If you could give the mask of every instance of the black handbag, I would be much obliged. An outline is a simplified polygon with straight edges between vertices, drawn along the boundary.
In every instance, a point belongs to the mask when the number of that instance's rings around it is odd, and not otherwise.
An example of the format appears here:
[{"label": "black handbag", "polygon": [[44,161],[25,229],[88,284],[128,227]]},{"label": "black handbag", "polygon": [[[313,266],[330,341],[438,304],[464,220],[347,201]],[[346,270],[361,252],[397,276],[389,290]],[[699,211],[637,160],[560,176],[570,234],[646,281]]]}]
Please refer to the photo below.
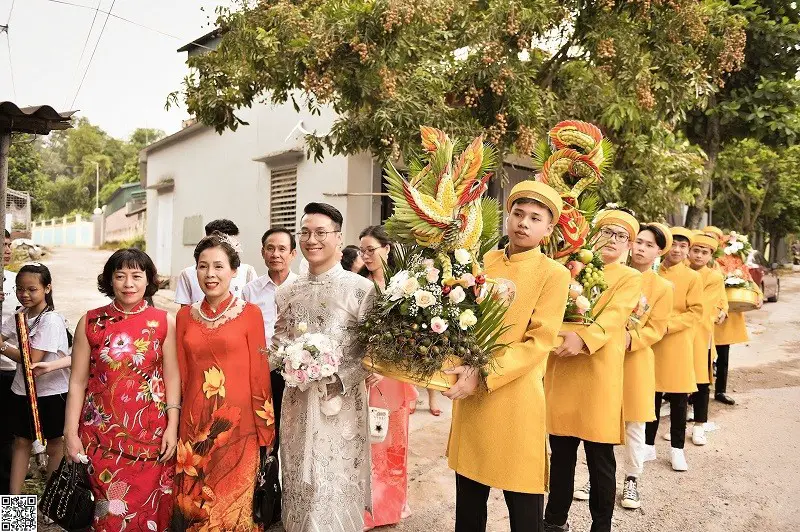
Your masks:
[{"label": "black handbag", "polygon": [[265,448],[261,448],[260,463],[256,478],[253,502],[253,521],[257,524],[261,524],[267,527],[280,520],[281,490],[279,482],[278,462],[276,457],[267,453]]},{"label": "black handbag", "polygon": [[94,516],[95,499],[90,487],[88,468],[87,464],[73,463],[62,457],[59,467],[51,476],[47,483],[39,504],[39,510],[45,515],[67,531],[80,531],[88,529],[92,523]]}]

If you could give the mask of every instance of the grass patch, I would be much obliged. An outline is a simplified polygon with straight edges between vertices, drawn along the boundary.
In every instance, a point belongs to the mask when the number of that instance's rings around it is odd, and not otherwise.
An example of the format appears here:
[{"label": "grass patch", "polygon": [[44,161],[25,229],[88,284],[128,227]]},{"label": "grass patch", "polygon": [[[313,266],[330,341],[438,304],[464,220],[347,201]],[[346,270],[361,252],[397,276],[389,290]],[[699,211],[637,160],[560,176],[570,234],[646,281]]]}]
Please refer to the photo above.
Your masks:
[{"label": "grass patch", "polygon": [[100,249],[116,251],[120,249],[135,248],[146,252],[146,246],[145,237],[142,235],[131,239],[118,242],[109,241],[100,246]]}]

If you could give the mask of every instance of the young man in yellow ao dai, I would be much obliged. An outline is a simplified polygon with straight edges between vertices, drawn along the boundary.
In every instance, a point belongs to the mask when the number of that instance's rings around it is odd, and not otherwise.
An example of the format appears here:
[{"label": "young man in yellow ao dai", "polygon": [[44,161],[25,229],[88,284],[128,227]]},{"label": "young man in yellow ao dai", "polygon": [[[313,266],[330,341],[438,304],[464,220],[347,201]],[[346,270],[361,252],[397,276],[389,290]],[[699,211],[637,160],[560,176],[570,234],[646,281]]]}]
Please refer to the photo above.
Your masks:
[{"label": "young man in yellow ao dai", "polygon": [[693,348],[695,372],[698,391],[691,396],[694,409],[694,425],[691,439],[695,445],[704,445],[708,442],[705,434],[704,425],[708,420],[708,409],[711,383],[713,378],[712,364],[716,354],[713,342],[714,325],[723,320],[727,310],[723,275],[718,271],[709,267],[709,262],[714,262],[713,253],[717,250],[719,243],[716,238],[699,233],[694,238],[689,254],[690,267],[700,274],[703,288],[702,302],[703,306],[702,319],[695,323]]},{"label": "young man in yellow ao dai", "polygon": [[660,407],[664,393],[669,393],[671,410],[671,463],[675,471],[688,471],[684,450],[688,394],[694,393],[697,389],[694,371],[693,344],[693,326],[702,318],[702,283],[699,274],[690,269],[685,263],[694,235],[690,230],[680,227],[672,227],[673,242],[670,252],[666,254],[658,273],[673,285],[673,310],[664,337],[654,345],[656,385],[655,406],[656,419],[646,425],[646,444],[645,461],[656,460],[655,441],[660,418]]},{"label": "young man in yellow ao dai", "polygon": [[[523,181],[513,188],[507,203],[508,217],[506,227],[510,242],[504,250],[490,251],[484,258],[486,276],[501,285],[510,304],[503,323],[509,327],[499,341],[508,346],[499,351],[489,368],[458,367],[453,372],[459,374],[459,380],[445,395],[454,400],[452,424],[448,446],[449,465],[456,473],[456,532],[483,532],[486,528],[488,495],[491,487],[502,489],[508,506],[511,531],[540,532],[544,531],[542,517],[548,478],[544,393],[542,381],[548,354],[555,344],[566,305],[570,275],[567,269],[544,255],[539,248],[542,238],[551,233],[560,213],[562,201],[557,192],[541,182]],[[478,384],[481,368],[486,376],[484,386]]]},{"label": "young man in yellow ao dai", "polygon": [[595,221],[601,228],[601,252],[608,288],[601,297],[596,308],[603,309],[594,323],[577,331],[561,330],[564,343],[549,356],[545,381],[547,408],[547,422],[551,452],[551,489],[545,514],[546,531],[570,530],[567,521],[572,498],[578,445],[583,441],[588,464],[591,486],[589,502],[592,519],[591,532],[610,532],[616,494],[614,446],[624,442],[623,411],[623,369],[626,346],[626,323],[641,297],[642,277],[639,272],[620,263],[620,259],[629,250],[640,226],[630,213],[619,210],[607,210],[600,213]]},{"label": "young man in yellow ao dai", "polygon": [[627,337],[627,350],[624,366],[624,401],[623,406],[626,431],[626,474],[621,504],[624,508],[636,509],[641,506],[638,488],[638,482],[643,472],[645,445],[645,423],[656,419],[653,399],[655,392],[655,364],[652,346],[662,338],[666,331],[673,305],[673,287],[669,282],[659,276],[653,267],[656,258],[670,251],[672,244],[672,236],[667,227],[657,223],[651,223],[641,227],[633,246],[630,262],[631,266],[642,273],[643,315],[638,318],[638,324],[628,328]]}]

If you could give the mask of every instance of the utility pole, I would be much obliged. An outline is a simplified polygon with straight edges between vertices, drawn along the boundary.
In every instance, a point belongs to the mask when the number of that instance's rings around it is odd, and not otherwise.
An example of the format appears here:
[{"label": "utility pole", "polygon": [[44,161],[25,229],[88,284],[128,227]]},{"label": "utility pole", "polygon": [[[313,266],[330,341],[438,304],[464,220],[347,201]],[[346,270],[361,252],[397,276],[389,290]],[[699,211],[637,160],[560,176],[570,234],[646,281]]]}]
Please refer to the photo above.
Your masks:
[{"label": "utility pole", "polygon": [[99,164],[96,160],[94,163],[96,167],[96,206],[95,210],[99,209]]}]

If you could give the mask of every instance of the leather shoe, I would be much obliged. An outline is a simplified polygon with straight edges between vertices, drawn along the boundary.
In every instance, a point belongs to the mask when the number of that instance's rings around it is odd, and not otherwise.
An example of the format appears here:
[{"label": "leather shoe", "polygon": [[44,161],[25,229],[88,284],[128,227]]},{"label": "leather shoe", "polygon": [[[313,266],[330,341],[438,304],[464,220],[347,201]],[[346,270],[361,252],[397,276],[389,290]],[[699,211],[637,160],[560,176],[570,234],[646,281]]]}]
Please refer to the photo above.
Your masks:
[{"label": "leather shoe", "polygon": [[568,522],[560,526],[544,522],[544,528],[545,532],[570,532],[570,528]]},{"label": "leather shoe", "polygon": [[734,405],[736,401],[732,398],[723,393],[718,393],[716,394],[715,395],[715,400],[724,404],[729,405]]}]

